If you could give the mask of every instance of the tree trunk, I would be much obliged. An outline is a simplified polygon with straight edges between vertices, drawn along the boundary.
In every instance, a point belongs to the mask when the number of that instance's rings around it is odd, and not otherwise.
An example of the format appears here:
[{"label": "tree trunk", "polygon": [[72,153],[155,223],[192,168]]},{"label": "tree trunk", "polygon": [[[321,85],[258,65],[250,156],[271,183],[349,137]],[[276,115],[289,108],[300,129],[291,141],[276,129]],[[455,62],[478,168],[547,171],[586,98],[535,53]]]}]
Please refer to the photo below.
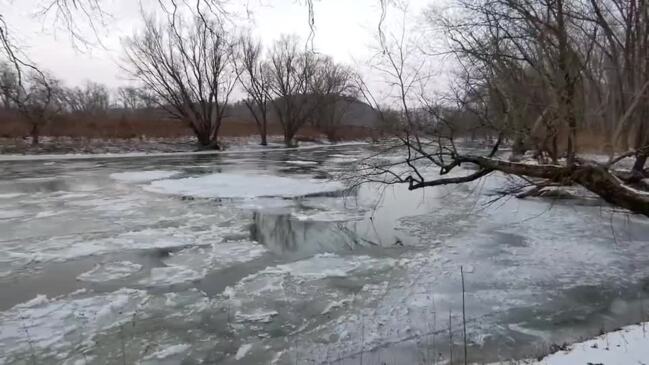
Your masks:
[{"label": "tree trunk", "polygon": [[[485,171],[498,171],[508,174],[528,177],[545,179],[562,184],[576,183],[596,194],[609,203],[649,217],[649,192],[645,192],[628,187],[617,177],[604,167],[596,165],[579,165],[570,167],[554,165],[535,165],[519,163],[515,163],[478,156],[458,156],[457,161],[461,163],[466,162],[476,164]],[[421,186],[428,186],[445,185],[444,179],[432,181]]]},{"label": "tree trunk", "polygon": [[645,170],[644,168],[646,164],[649,154],[646,153],[642,153],[637,156],[633,167],[631,171],[632,175],[631,179],[636,182],[645,178]]},{"label": "tree trunk", "polygon": [[32,146],[35,146],[39,144],[40,130],[40,124],[38,123],[33,123],[32,126],[30,133],[30,135],[32,139]]},{"label": "tree trunk", "polygon": [[261,140],[261,144],[262,146],[266,146],[268,145],[267,140],[267,122],[264,117],[264,119],[262,122],[260,133]]}]

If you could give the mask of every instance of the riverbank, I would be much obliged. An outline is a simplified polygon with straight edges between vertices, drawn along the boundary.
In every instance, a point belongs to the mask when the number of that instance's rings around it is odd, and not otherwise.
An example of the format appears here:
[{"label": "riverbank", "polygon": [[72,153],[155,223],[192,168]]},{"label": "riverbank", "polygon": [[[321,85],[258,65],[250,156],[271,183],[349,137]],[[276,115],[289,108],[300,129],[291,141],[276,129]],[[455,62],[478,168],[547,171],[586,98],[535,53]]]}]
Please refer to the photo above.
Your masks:
[{"label": "riverbank", "polygon": [[616,331],[606,333],[593,339],[567,346],[564,350],[559,351],[540,360],[530,360],[517,362],[495,363],[490,365],[616,365],[647,364],[649,360],[649,322],[625,327]]}]

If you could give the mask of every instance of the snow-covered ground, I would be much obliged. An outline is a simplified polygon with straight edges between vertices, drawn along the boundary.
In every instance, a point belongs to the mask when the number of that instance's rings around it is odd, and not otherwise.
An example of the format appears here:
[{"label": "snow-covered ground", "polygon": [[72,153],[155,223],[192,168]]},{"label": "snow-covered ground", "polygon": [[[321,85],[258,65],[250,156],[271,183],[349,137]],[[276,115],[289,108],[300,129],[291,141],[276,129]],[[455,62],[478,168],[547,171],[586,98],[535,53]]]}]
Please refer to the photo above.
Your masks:
[{"label": "snow-covered ground", "polygon": [[646,364],[649,359],[649,335],[648,330],[649,322],[636,325],[628,326],[616,331],[607,333],[590,340],[571,345],[566,348],[540,360],[528,360],[500,362],[491,365],[587,365],[591,364],[614,365]]},{"label": "snow-covered ground", "polygon": [[[470,360],[483,363],[548,354],[553,343],[573,342],[643,320],[649,295],[649,225],[644,220],[624,215],[589,200],[507,200],[488,205],[490,191],[503,178],[497,175],[472,185],[408,192],[406,188],[366,186],[350,190],[334,179],[336,174],[353,167],[356,160],[373,153],[366,145],[343,146],[240,154],[170,155],[146,158],[0,161],[0,364],[45,363],[80,364],[164,363],[283,364],[307,363],[364,364],[445,363],[449,356],[448,332],[450,315],[454,358],[461,359],[461,310],[460,265],[466,274],[467,330]],[[634,348],[641,338],[635,328],[607,339],[611,353]],[[573,352],[547,358],[575,356],[590,346],[575,345]],[[628,347],[616,347],[626,338]]]}]

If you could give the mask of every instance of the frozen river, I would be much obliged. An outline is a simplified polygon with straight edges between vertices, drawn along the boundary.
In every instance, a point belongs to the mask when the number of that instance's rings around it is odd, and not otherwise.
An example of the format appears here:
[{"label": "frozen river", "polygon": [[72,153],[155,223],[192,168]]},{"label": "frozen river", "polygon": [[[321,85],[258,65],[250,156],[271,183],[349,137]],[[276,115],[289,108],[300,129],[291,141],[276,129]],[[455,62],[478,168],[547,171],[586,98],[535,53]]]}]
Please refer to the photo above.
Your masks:
[{"label": "frozen river", "polygon": [[[645,319],[649,295],[649,221],[615,212],[592,201],[502,200],[488,206],[489,194],[505,178],[496,176],[475,184],[409,192],[402,186],[379,187],[367,185],[351,190],[333,177],[352,166],[355,159],[372,153],[367,146],[344,146],[331,148],[234,154],[56,161],[0,161],[0,364],[273,364],[426,364],[447,362],[451,348],[455,359],[462,358],[462,313],[460,267],[465,269],[467,327],[470,359],[481,362],[528,357],[544,353],[554,344],[562,344]],[[449,316],[454,347],[449,346]]]}]

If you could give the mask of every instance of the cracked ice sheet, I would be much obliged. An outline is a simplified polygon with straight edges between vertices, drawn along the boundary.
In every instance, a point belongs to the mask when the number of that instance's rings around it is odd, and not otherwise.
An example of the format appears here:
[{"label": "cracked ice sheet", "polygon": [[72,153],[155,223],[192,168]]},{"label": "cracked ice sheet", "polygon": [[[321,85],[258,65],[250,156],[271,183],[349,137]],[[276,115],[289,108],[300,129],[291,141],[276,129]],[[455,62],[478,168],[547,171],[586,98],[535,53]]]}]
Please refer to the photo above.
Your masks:
[{"label": "cracked ice sheet", "polygon": [[197,177],[178,179],[157,180],[143,188],[148,191],[157,193],[188,196],[200,198],[244,198],[267,197],[280,197],[289,198],[344,190],[345,186],[339,182],[306,178],[283,177],[271,175],[251,175],[231,173],[221,173]]},{"label": "cracked ice sheet", "polygon": [[[40,364],[58,363],[69,364],[115,364],[124,361],[121,354],[126,354],[128,363],[138,363],[138,359],[154,359],[149,363],[162,364],[177,364],[195,354],[199,359],[214,350],[215,338],[201,329],[206,313],[213,313],[214,306],[206,294],[195,289],[179,292],[150,295],[141,290],[121,289],[112,293],[96,295],[85,290],[52,299],[40,296],[0,314],[0,363],[17,363],[26,358]],[[25,329],[27,329],[32,347],[26,339]],[[160,321],[164,318],[166,325],[160,328]],[[136,328],[149,328],[144,333]],[[191,344],[191,354],[188,347],[183,344]],[[179,328],[171,332],[170,328]]]},{"label": "cracked ice sheet", "polygon": [[14,356],[28,354],[42,356],[56,355],[57,358],[66,358],[73,347],[85,341],[100,332],[128,321],[130,317],[145,300],[147,296],[145,291],[129,289],[121,289],[112,293],[88,297],[84,297],[82,292],[77,299],[72,293],[69,297],[50,299],[41,295],[26,303],[20,304],[7,311],[0,313],[0,363],[7,362]]},{"label": "cracked ice sheet", "polygon": [[167,267],[152,268],[149,277],[140,280],[139,284],[149,287],[162,287],[193,282],[202,279],[211,271],[220,270],[234,265],[251,261],[267,253],[266,248],[256,242],[226,242],[214,244],[209,247],[193,247],[171,254],[169,258],[163,260]]},{"label": "cracked ice sheet", "polygon": [[[527,360],[516,362],[517,364],[526,365],[569,365],[592,364],[620,365],[637,364],[643,364],[649,357],[649,338],[646,327],[648,323],[624,327],[617,331],[606,333],[594,339],[572,345],[566,350],[548,356],[541,360]],[[491,365],[507,365],[512,364],[511,362],[492,363]]]},{"label": "cracked ice sheet", "polygon": [[118,234],[114,236],[103,234],[73,235],[58,237],[52,237],[42,240],[18,240],[5,242],[0,247],[0,264],[7,265],[7,269],[0,270],[0,276],[6,276],[32,263],[64,262],[73,259],[133,250],[168,249],[196,246],[204,246],[234,238],[245,237],[249,235],[245,219],[233,226],[206,225],[202,220],[217,219],[213,216],[200,216],[191,224],[167,228],[150,228]]},{"label": "cracked ice sheet", "polygon": [[[350,302],[349,293],[327,285],[322,279],[338,279],[363,277],[384,272],[395,266],[395,260],[386,258],[374,258],[367,256],[342,256],[331,254],[321,254],[311,258],[287,264],[270,267],[244,278],[234,286],[226,288],[223,294],[229,303],[228,307],[235,308],[235,318],[240,322],[270,323],[278,316],[285,326],[292,327],[319,320],[322,313],[328,313]],[[305,320],[299,309],[309,307],[313,314],[309,320]]]},{"label": "cracked ice sheet", "polygon": [[207,247],[193,247],[171,254],[170,257],[163,260],[164,263],[169,266],[185,267],[204,272],[210,270],[219,270],[237,264],[251,261],[260,257],[268,252],[265,247],[255,242],[243,241],[217,243]]},{"label": "cracked ice sheet", "polygon": [[94,282],[103,282],[121,279],[128,277],[138,272],[142,269],[142,265],[141,265],[126,261],[122,261],[116,262],[98,264],[90,271],[81,274],[76,278],[81,281]]}]

